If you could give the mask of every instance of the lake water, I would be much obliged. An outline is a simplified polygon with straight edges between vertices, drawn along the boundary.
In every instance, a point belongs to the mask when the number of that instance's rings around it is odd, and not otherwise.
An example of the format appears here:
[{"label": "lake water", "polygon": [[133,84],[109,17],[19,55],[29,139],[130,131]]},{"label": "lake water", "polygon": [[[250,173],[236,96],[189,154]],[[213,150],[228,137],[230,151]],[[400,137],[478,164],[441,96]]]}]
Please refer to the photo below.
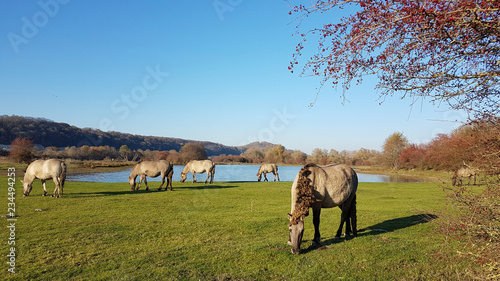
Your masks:
[{"label": "lake water", "polygon": [[[257,177],[256,175],[260,165],[217,165],[216,167],[214,179],[216,181],[257,181]],[[126,169],[126,170],[110,172],[89,173],[77,174],[69,174],[66,179],[72,181],[97,182],[127,182],[131,171],[131,169]],[[418,180],[402,177],[397,177],[384,175],[368,174],[364,174],[358,173],[358,178],[359,182],[417,182]],[[278,169],[279,176],[281,181],[293,181],[301,168],[301,166],[279,166]],[[185,166],[174,166],[173,182],[180,180],[180,174]],[[206,178],[206,173],[197,174],[197,182],[204,182]],[[161,177],[153,178],[149,178],[148,176],[147,181],[161,181]],[[274,177],[272,173],[268,173],[267,177],[269,181],[273,181]],[[192,181],[192,175],[189,173],[186,181]]]}]

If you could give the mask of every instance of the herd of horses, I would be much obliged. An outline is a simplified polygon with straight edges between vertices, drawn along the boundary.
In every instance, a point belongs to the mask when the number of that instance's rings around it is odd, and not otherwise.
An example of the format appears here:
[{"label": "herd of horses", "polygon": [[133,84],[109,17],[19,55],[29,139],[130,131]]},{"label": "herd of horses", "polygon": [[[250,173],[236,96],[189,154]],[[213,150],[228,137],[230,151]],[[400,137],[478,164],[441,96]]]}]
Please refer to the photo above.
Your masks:
[{"label": "herd of horses", "polygon": [[[341,208],[341,218],[339,227],[336,234],[335,239],[340,239],[344,223],[346,226],[345,238],[357,235],[356,194],[358,183],[357,173],[347,165],[337,164],[320,167],[314,164],[306,164],[298,173],[291,187],[291,211],[288,215],[289,223],[289,237],[288,244],[292,246],[291,252],[295,254],[300,253],[300,246],[303,238],[305,217],[309,215],[309,208],[313,209],[313,222],[315,230],[313,242],[318,244],[322,241],[319,229],[321,209],[337,207]],[[45,184],[45,180],[54,180],[55,188],[52,197],[62,197],[67,171],[64,161],[56,159],[48,160],[36,160],[27,167],[23,182],[23,196],[28,196],[32,189],[32,184],[35,179],[40,179],[44,189],[44,196],[48,195]],[[161,176],[161,185],[157,190],[161,190],[166,182],[165,191],[169,186],[172,191],[173,165],[164,159],[157,161],[142,161],[134,166],[128,179],[132,191],[139,190],[142,181],[146,186],[146,190],[149,190],[146,177],[156,177]],[[192,160],[186,164],[181,174],[181,182],[185,181],[189,172],[193,174],[193,182],[196,182],[196,173],[207,173],[205,183],[213,183],[215,171],[215,164],[210,160]],[[464,177],[469,178],[469,184],[473,176],[475,185],[476,171],[466,167],[457,170],[454,174],[452,181],[453,185],[461,185]],[[266,173],[273,173],[274,181],[279,180],[278,167],[274,164],[263,164],[259,169],[257,174],[258,182],[264,174],[264,180],[267,181]],[[135,182],[139,175],[139,183]]]}]

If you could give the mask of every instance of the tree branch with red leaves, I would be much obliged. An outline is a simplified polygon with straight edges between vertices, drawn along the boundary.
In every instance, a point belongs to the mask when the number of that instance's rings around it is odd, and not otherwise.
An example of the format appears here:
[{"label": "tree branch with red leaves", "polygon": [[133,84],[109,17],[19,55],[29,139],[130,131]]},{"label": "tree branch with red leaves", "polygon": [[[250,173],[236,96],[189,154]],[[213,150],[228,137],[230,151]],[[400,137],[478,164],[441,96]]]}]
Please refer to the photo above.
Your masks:
[{"label": "tree branch with red leaves", "polygon": [[[289,68],[293,72],[299,63],[299,58],[304,51],[306,41],[312,37],[318,40],[317,50],[305,63],[300,75],[310,75],[322,77],[321,87],[330,82],[334,87],[340,82],[344,95],[354,81],[358,85],[364,76],[373,75],[378,76],[377,88],[381,90],[381,95],[398,95],[402,97],[427,98],[434,102],[446,102],[454,109],[467,110],[478,117],[499,115],[500,109],[500,0],[429,0],[425,1],[405,0],[394,1],[348,0],[312,1],[308,6],[298,1],[288,0],[291,7],[291,14],[295,14],[299,34],[303,23],[316,13],[331,15],[336,21],[302,33],[302,40],[298,44]],[[354,8],[356,12],[345,17],[341,12],[346,8]]]}]

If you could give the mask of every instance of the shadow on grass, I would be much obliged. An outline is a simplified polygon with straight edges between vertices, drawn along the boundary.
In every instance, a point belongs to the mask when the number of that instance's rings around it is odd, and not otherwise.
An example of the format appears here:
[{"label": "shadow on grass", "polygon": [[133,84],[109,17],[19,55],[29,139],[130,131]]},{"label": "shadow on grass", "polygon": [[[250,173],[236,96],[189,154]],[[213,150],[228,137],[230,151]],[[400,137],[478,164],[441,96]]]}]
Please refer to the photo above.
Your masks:
[{"label": "shadow on grass", "polygon": [[69,195],[73,195],[76,197],[95,197],[106,196],[125,195],[140,194],[151,193],[151,194],[160,192],[174,192],[181,190],[201,190],[208,189],[206,190],[233,188],[238,186],[226,185],[222,185],[224,186],[213,184],[202,184],[198,185],[173,186],[173,191],[169,189],[167,191],[163,188],[159,191],[157,187],[150,187],[149,190],[142,189],[134,191],[130,190],[131,189],[126,190],[108,191],[92,192],[84,193],[72,193]]},{"label": "shadow on grass", "polygon": [[[419,214],[405,217],[388,220],[371,226],[360,230],[358,230],[358,237],[367,236],[380,235],[385,233],[389,233],[394,231],[421,224],[426,223],[438,218],[438,216],[431,214]],[[357,239],[354,237],[348,237],[339,239],[333,238],[324,241],[319,245],[314,243],[308,248],[303,250],[302,253],[306,253],[318,249],[324,249],[328,248],[328,246],[342,242],[352,239]]]}]

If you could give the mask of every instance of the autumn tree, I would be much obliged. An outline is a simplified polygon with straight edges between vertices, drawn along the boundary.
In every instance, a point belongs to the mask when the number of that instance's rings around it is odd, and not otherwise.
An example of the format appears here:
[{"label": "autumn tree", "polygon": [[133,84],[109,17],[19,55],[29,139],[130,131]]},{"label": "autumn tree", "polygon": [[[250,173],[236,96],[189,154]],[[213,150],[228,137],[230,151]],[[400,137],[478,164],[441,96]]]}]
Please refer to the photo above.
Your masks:
[{"label": "autumn tree", "polygon": [[119,154],[120,156],[123,160],[128,161],[130,157],[134,156],[133,155],[133,152],[131,150],[128,146],[124,144],[125,145],[120,146],[119,150]]},{"label": "autumn tree", "polygon": [[414,169],[416,168],[423,169],[427,168],[426,159],[427,150],[427,146],[425,145],[410,144],[405,148],[401,152],[399,158],[399,167],[409,169]]},{"label": "autumn tree", "polygon": [[185,162],[192,160],[203,160],[207,159],[206,149],[202,143],[188,143],[181,147],[180,152]]},{"label": "autumn tree", "polygon": [[290,158],[291,158],[290,161],[291,164],[306,164],[307,154],[299,150],[295,150],[291,153]]},{"label": "autumn tree", "polygon": [[281,145],[279,144],[269,149],[265,154],[265,161],[271,163],[283,163],[284,157],[285,148]]},{"label": "autumn tree", "polygon": [[403,150],[408,144],[408,140],[403,134],[399,132],[395,132],[388,137],[385,141],[383,146],[383,150],[382,154],[385,164],[386,165],[394,169],[399,169],[399,159],[400,155]]},{"label": "autumn tree", "polygon": [[[318,40],[317,49],[307,61],[301,71],[302,75],[312,75],[321,77],[321,88],[329,82],[333,85],[340,84],[345,93],[353,82],[358,85],[366,75],[375,75],[378,79],[377,87],[382,95],[408,97],[414,100],[421,97],[427,97],[436,102],[445,102],[455,109],[464,109],[479,116],[492,116],[500,114],[500,82],[500,0],[467,0],[453,1],[431,0],[425,1],[403,0],[391,1],[353,0],[302,1],[288,0],[302,41],[298,44],[289,68],[293,72],[297,66],[300,56],[308,52],[304,51],[307,40]],[[333,22],[304,31],[300,30],[306,21],[315,15],[329,15]]]},{"label": "autumn tree", "polygon": [[310,156],[307,158],[307,162],[312,163],[323,165],[327,164],[328,158],[328,153],[326,149],[314,148]]},{"label": "autumn tree", "polygon": [[30,162],[33,158],[34,154],[33,155],[34,146],[33,142],[30,140],[26,138],[22,138],[18,137],[19,138],[14,139],[11,144],[11,148],[9,152],[9,156],[12,161],[19,163],[26,163]]},{"label": "autumn tree", "polygon": [[263,161],[264,157],[264,153],[262,149],[258,147],[251,147],[245,151],[242,155],[244,157],[250,162],[253,163],[258,163]]}]

